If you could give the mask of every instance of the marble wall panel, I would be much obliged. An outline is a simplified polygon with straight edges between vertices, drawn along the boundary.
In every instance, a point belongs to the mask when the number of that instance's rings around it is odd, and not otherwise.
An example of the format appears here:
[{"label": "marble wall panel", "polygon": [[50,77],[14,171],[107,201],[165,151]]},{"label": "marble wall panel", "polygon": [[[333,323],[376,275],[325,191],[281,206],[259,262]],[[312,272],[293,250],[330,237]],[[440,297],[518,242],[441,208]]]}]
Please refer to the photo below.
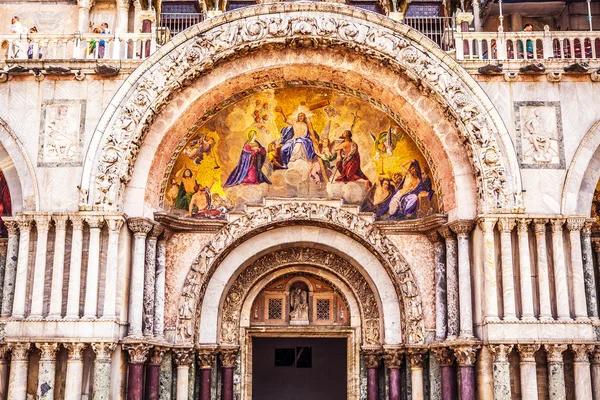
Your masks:
[{"label": "marble wall panel", "polygon": [[41,108],[40,127],[40,135],[38,157],[38,166],[43,167],[72,166],[80,166],[82,159],[83,134],[85,127],[85,122],[86,100],[55,100],[43,101]]},{"label": "marble wall panel", "polygon": [[71,33],[77,30],[77,26],[78,12],[76,3],[36,2],[3,2],[0,5],[0,21],[8,21],[0,26],[0,34],[4,34],[9,33],[10,27],[10,21],[13,16],[18,16],[24,27],[29,28],[36,26],[39,33]]}]

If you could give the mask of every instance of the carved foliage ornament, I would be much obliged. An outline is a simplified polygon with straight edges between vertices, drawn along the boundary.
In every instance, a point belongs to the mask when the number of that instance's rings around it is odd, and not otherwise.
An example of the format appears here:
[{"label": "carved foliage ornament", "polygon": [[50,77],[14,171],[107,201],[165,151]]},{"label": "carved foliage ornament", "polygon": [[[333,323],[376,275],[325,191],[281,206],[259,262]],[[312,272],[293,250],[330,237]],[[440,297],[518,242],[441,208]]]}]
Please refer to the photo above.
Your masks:
[{"label": "carved foliage ornament", "polygon": [[322,6],[297,4],[293,8],[299,12],[280,13],[267,7],[257,7],[255,15],[236,20],[207,23],[204,30],[180,45],[149,68],[137,81],[132,83],[133,88],[118,107],[107,128],[94,184],[94,203],[108,210],[120,209],[122,202],[123,189],[132,176],[134,163],[145,136],[159,112],[171,101],[175,93],[190,85],[202,74],[214,68],[219,62],[238,57],[262,46],[296,47],[305,46],[350,48],[370,59],[388,65],[396,71],[404,74],[439,102],[450,119],[454,120],[471,160],[478,183],[481,212],[511,207],[521,195],[508,180],[501,149],[493,132],[497,129],[487,121],[491,120],[485,107],[462,79],[430,52],[425,52],[398,28],[383,19],[378,23],[344,15],[348,11],[331,4],[327,4],[327,11],[316,11]]},{"label": "carved foliage ornament", "polygon": [[[186,278],[180,299],[177,326],[177,342],[191,342],[193,337],[195,316],[200,307],[208,282],[218,264],[215,260],[218,256],[223,257],[229,247],[239,239],[252,231],[260,231],[277,224],[293,221],[301,222],[311,221],[324,223],[339,231],[346,231],[361,239],[371,247],[388,270],[403,305],[406,343],[419,344],[424,342],[424,329],[422,305],[417,284],[408,264],[388,238],[375,226],[363,218],[343,210],[321,204],[293,202],[263,208],[243,216],[227,225],[213,236],[194,262]],[[379,341],[379,322],[372,318],[372,322],[366,321],[367,333],[375,342]],[[224,334],[232,336],[226,340],[229,344],[236,334],[228,326]],[[230,317],[240,319],[236,314]],[[232,298],[227,301],[240,301]]]}]

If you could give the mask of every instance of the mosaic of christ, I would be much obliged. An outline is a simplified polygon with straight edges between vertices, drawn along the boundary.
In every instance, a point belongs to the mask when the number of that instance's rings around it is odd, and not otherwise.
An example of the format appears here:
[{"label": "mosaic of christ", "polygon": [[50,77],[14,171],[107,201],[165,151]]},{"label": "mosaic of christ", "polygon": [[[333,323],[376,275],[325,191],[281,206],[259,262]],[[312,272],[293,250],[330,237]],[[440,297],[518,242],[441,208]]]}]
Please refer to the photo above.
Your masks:
[{"label": "mosaic of christ", "polygon": [[244,204],[262,204],[265,197],[344,199],[344,203],[359,205],[362,212],[374,212],[379,220],[400,220],[425,216],[437,211],[437,201],[429,169],[424,158],[413,141],[383,112],[362,99],[342,92],[321,88],[299,87],[283,87],[255,93],[221,109],[204,122],[195,125],[179,148],[179,154],[168,167],[163,184],[162,204],[164,208],[181,215],[205,219],[222,219],[228,211],[244,210]]}]

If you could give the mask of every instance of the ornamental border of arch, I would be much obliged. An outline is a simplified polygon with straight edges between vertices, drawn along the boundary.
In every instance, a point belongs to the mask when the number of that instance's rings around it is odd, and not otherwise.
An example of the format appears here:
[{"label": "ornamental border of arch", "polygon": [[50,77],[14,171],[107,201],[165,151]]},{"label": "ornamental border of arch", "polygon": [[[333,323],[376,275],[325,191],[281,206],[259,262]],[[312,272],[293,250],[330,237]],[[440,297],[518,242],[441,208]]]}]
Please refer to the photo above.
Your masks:
[{"label": "ornamental border of arch", "polygon": [[198,316],[201,311],[202,302],[210,279],[220,264],[234,247],[246,239],[274,227],[292,223],[299,224],[310,222],[311,226],[317,224],[343,232],[356,240],[378,259],[386,270],[395,288],[400,301],[400,311],[404,318],[403,332],[407,344],[423,344],[425,340],[424,318],[421,299],[418,286],[409,265],[392,242],[372,223],[362,217],[344,210],[322,204],[305,202],[292,202],[268,206],[246,214],[228,224],[216,233],[203,248],[193,263],[185,279],[179,299],[176,332],[176,344],[192,344],[198,332]]},{"label": "ornamental border of arch", "polygon": [[455,61],[419,32],[386,17],[347,6],[321,3],[283,3],[274,5],[261,5],[223,14],[190,28],[168,43],[138,68],[123,84],[102,117],[90,144],[90,151],[96,151],[92,156],[88,155],[82,178],[82,196],[86,202],[107,210],[121,209],[124,189],[131,179],[136,158],[145,136],[159,113],[173,98],[175,93],[192,84],[199,76],[208,72],[222,62],[240,57],[264,46],[303,47],[342,47],[361,54],[373,61],[392,68],[395,72],[404,74],[420,88],[440,103],[449,120],[454,121],[471,160],[478,187],[479,212],[489,212],[522,207],[521,182],[516,155],[506,128],[490,100],[480,87]]}]

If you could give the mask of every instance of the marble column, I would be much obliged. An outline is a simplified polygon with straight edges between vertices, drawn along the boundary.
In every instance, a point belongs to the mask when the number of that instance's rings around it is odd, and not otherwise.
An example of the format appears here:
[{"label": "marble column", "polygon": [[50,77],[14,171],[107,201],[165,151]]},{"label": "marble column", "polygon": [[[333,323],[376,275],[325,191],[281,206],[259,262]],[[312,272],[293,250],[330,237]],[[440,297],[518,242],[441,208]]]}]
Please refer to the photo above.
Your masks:
[{"label": "marble column", "polygon": [[166,240],[163,238],[157,242],[156,270],[155,279],[154,304],[154,325],[153,332],[155,338],[164,338],[164,315],[165,305],[164,301],[165,297],[165,278],[166,256]]},{"label": "marble column", "polygon": [[518,344],[517,347],[520,357],[521,395],[523,399],[538,399],[538,390],[535,354],[540,347],[540,344]]},{"label": "marble column", "polygon": [[475,344],[466,344],[453,347],[455,357],[459,366],[459,374],[460,378],[459,385],[459,398],[462,400],[475,400],[475,378],[474,365],[476,361],[476,355],[477,349]]},{"label": "marble column", "polygon": [[48,233],[51,222],[51,216],[47,214],[39,214],[34,216],[37,234],[36,252],[33,276],[31,308],[29,318],[41,318],[43,314],[45,280],[46,266],[46,258]]},{"label": "marble column", "polygon": [[598,306],[596,292],[596,285],[595,281],[591,233],[591,228],[594,220],[587,220],[582,230],[582,255],[584,279],[585,293],[588,316],[597,321],[599,316],[598,311]]},{"label": "marble column", "polygon": [[99,216],[86,216],[85,220],[89,227],[90,234],[89,239],[88,261],[87,266],[84,312],[83,318],[89,319],[93,319],[97,318],[98,302],[98,295],[100,256],[100,236],[103,223],[103,217]]},{"label": "marble column", "polygon": [[567,350],[567,344],[544,344],[544,350],[546,351],[548,366],[548,391],[550,400],[562,400],[566,399],[565,379],[564,370],[563,352]]},{"label": "marble column", "polygon": [[477,0],[473,0],[472,2],[473,14],[473,20],[474,30],[477,32],[481,31],[480,7],[480,2]]},{"label": "marble column", "polygon": [[90,10],[96,1],[92,0],[77,0],[78,8],[78,32],[85,33],[89,31],[90,17]]},{"label": "marble column", "polygon": [[496,277],[494,234],[494,227],[497,220],[494,218],[481,218],[478,222],[483,234],[483,266],[484,288],[483,310],[484,312],[484,321],[489,322],[494,322],[499,321],[498,314],[497,288]]},{"label": "marble column", "polygon": [[130,288],[129,313],[129,326],[128,335],[135,337],[142,337],[144,283],[145,249],[146,236],[155,225],[145,218],[132,218],[128,220],[128,226],[134,233],[135,238],[133,260],[132,264]]},{"label": "marble column", "polygon": [[211,400],[211,374],[212,370],[215,360],[215,349],[204,349],[200,348],[197,353],[197,357],[199,370],[200,388],[200,396],[199,400]]},{"label": "marble column", "polygon": [[593,400],[600,400],[600,346],[596,345],[591,354],[591,372],[592,386]]},{"label": "marble column", "polygon": [[459,300],[458,277],[458,258],[457,241],[452,231],[448,226],[444,226],[439,231],[440,235],[444,238],[445,242],[446,264],[446,294],[447,316],[447,339],[452,340],[458,338],[460,326],[459,319]]},{"label": "marble column", "polygon": [[143,343],[135,343],[123,345],[123,349],[129,352],[128,376],[127,389],[127,400],[142,400],[143,398],[144,363],[146,362],[147,356],[151,346]]},{"label": "marble column", "polygon": [[498,219],[498,228],[500,232],[501,263],[502,277],[503,316],[503,320],[512,321],[516,321],[516,306],[514,284],[513,251],[512,246],[512,231],[515,226],[515,219],[503,217]]},{"label": "marble column", "polygon": [[117,0],[117,19],[115,27],[115,33],[127,33],[128,29],[128,19],[129,9],[131,4],[131,0]]},{"label": "marble column", "polygon": [[574,372],[575,392],[575,400],[587,400],[592,399],[592,383],[589,356],[594,347],[593,345],[585,344],[574,344],[570,346],[575,356],[573,367]]},{"label": "marble column", "polygon": [[28,279],[29,253],[31,222],[32,222],[29,216],[25,215],[20,215],[18,219],[20,234],[18,257],[13,306],[13,313],[12,317],[16,319],[21,319],[25,317],[26,297],[26,291]]},{"label": "marble column", "polygon": [[411,386],[412,400],[424,400],[424,393],[423,370],[425,362],[425,354],[423,349],[413,348],[409,348],[407,351],[407,356],[408,362],[410,366],[411,376]]},{"label": "marble column", "polygon": [[10,349],[8,345],[4,344],[0,346],[0,399],[7,399],[8,397],[9,370],[9,359]]},{"label": "marble column", "polygon": [[446,293],[446,273],[445,250],[441,235],[436,231],[430,231],[427,235],[434,248],[435,278],[435,301],[436,323],[436,331],[435,338],[440,341],[445,339],[447,334]]},{"label": "marble column", "polygon": [[388,371],[389,381],[389,400],[401,400],[401,386],[400,369],[402,362],[404,351],[400,349],[386,349],[383,359],[384,360],[384,364]]},{"label": "marble column", "polygon": [[38,374],[37,397],[38,400],[54,400],[55,392],[56,359],[56,356],[59,349],[58,343],[39,343],[35,346],[41,351]]},{"label": "marble column", "polygon": [[102,318],[105,319],[117,319],[116,312],[117,283],[118,267],[118,250],[120,231],[125,220],[120,216],[104,217],[109,230],[108,237],[108,245],[106,259],[105,285],[103,311]]},{"label": "marble column", "polygon": [[145,380],[146,393],[145,400],[158,400],[160,391],[160,368],[164,354],[168,351],[168,348],[159,346],[155,346],[152,350],[146,368],[146,382]]},{"label": "marble column", "polygon": [[[573,217],[567,219],[566,225],[569,232],[571,260],[570,266],[573,297],[573,304],[575,319],[579,321],[588,321],[588,317],[587,302],[586,295],[583,294],[587,294],[584,276],[584,269],[582,259],[583,257],[582,252],[581,231],[585,223],[585,218],[581,217],[577,218]],[[582,294],[582,295],[574,295],[576,294]]]},{"label": "marble column", "polygon": [[453,351],[447,347],[433,347],[430,349],[439,362],[441,371],[441,387],[442,400],[456,400],[458,395],[457,390],[457,378],[456,369],[454,363],[454,358]]},{"label": "marble column", "polygon": [[546,219],[534,219],[534,225],[536,241],[537,264],[538,284],[540,308],[540,312],[539,319],[546,321],[553,320],[551,307],[550,292],[550,286],[548,260],[546,244],[546,227],[548,220]]},{"label": "marble column", "polygon": [[96,356],[94,363],[93,395],[92,400],[109,400],[110,395],[111,367],[111,357],[113,352],[116,348],[116,343],[108,342],[100,342],[90,344]]},{"label": "marble column", "polygon": [[2,301],[4,288],[4,280],[6,273],[7,262],[8,244],[8,239],[2,237],[0,240],[0,302]]},{"label": "marble column", "polygon": [[157,239],[163,231],[163,227],[157,223],[148,234],[146,239],[144,277],[143,306],[143,333],[144,337],[153,337],[154,313],[155,285],[156,269],[156,259]]},{"label": "marble column", "polygon": [[503,344],[499,344],[495,345],[489,345],[488,348],[493,358],[493,369],[494,391],[494,400],[511,400],[510,371],[510,367],[508,359],[508,356],[512,349],[513,345]]},{"label": "marble column", "polygon": [[68,352],[68,357],[65,384],[65,400],[80,400],[82,396],[83,368],[83,353],[87,347],[87,344],[83,343],[70,343],[65,345]]},{"label": "marble column", "polygon": [[163,358],[160,369],[160,387],[159,400],[172,400],[174,387],[173,382],[173,352],[169,351]]},{"label": "marble column", "polygon": [[[175,362],[177,367],[176,378],[177,385],[176,388],[176,400],[188,400],[189,380],[189,373],[190,365],[192,361],[192,349],[187,348],[174,349],[175,357]],[[223,383],[225,386],[225,377],[223,374]]]},{"label": "marble column", "polygon": [[62,317],[63,284],[66,231],[67,215],[58,214],[60,215],[53,215],[52,217],[55,227],[54,253],[53,259],[52,278],[48,318],[53,319],[58,319]]},{"label": "marble column", "polygon": [[31,343],[15,343],[10,345],[11,355],[10,372],[9,377],[8,394],[7,399],[12,400],[27,400],[27,383],[29,364],[29,353],[31,349]]},{"label": "marble column", "polygon": [[474,225],[473,221],[463,220],[459,220],[450,224],[450,228],[457,234],[458,252],[459,288],[460,326],[460,338],[473,338],[473,333],[472,291],[471,286],[471,264],[469,248],[469,232],[473,229]]},{"label": "marble column", "polygon": [[[220,358],[222,366],[222,400],[233,400],[233,373],[238,354],[238,348],[221,348],[220,351]],[[372,400],[369,397],[368,400]]]},{"label": "marble column", "polygon": [[552,219],[550,221],[552,229],[552,244],[553,256],[554,278],[557,309],[557,319],[561,321],[570,321],[569,295],[567,279],[567,273],[565,263],[563,236],[563,225],[565,221],[562,219]]},{"label": "marble column", "polygon": [[66,315],[64,319],[78,319],[80,316],[80,293],[81,277],[82,257],[83,235],[83,217],[80,215],[71,215],[70,220],[73,228],[72,233],[71,252],[69,274]]},{"label": "marble column", "polygon": [[534,313],[533,290],[533,286],[531,272],[531,261],[529,245],[529,225],[531,221],[530,219],[519,218],[517,221],[518,223],[517,231],[518,235],[519,257],[521,304],[522,314],[521,319],[524,321],[534,321],[535,319]]},{"label": "marble column", "polygon": [[18,227],[18,221],[13,217],[3,217],[2,219],[8,231],[8,239],[5,272],[3,286],[2,303],[0,316],[4,318],[10,317],[12,313],[17,265],[19,244]]}]

